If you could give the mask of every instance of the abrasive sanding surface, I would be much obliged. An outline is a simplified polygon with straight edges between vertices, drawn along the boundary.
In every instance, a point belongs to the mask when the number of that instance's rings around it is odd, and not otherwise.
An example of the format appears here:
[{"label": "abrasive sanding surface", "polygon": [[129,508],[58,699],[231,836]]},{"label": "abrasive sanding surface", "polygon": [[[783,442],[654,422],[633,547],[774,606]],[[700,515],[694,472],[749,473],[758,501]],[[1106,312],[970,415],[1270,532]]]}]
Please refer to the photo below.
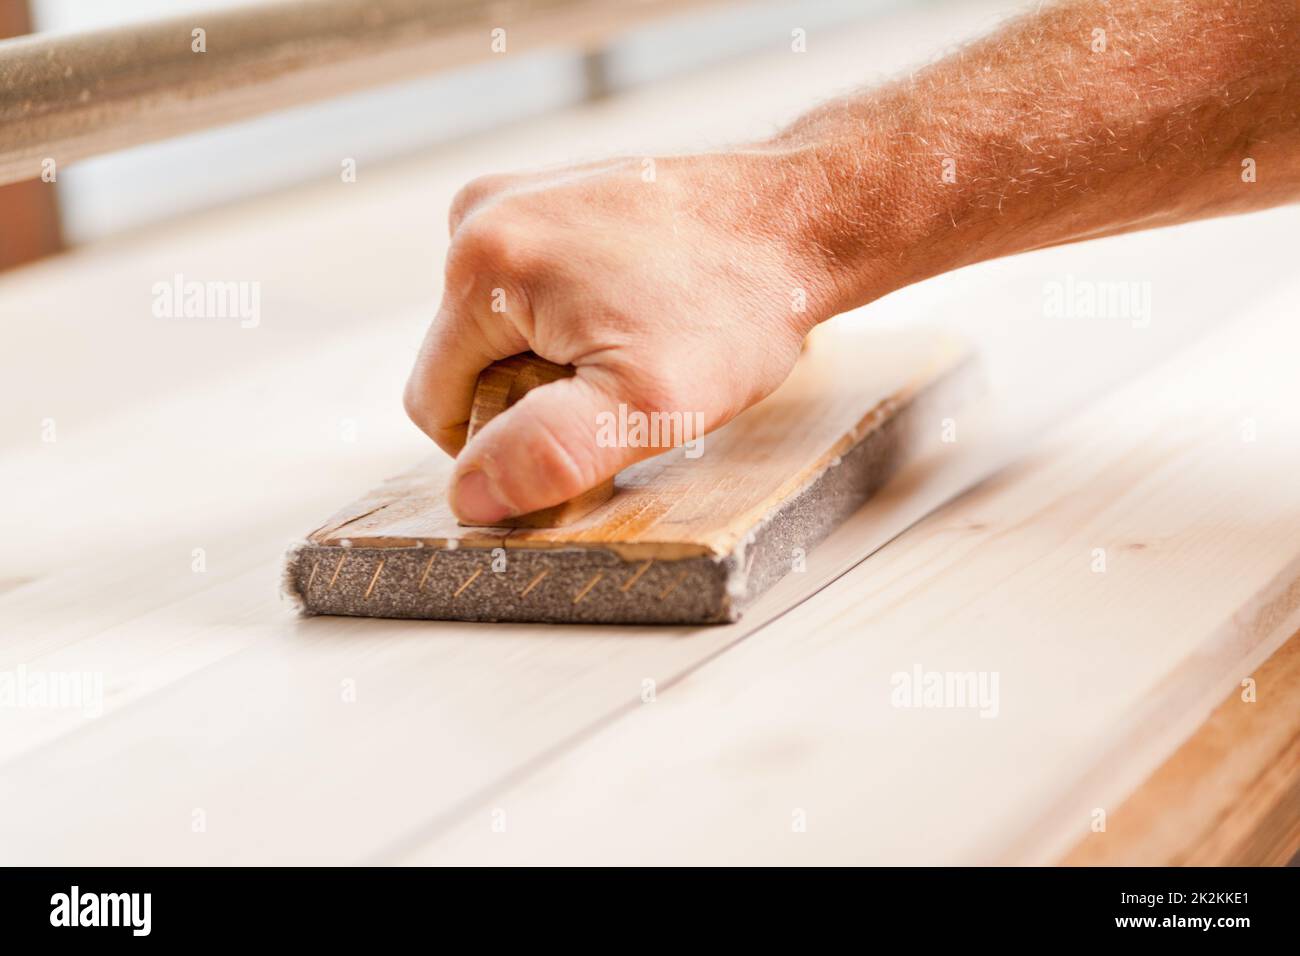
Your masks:
[{"label": "abrasive sanding surface", "polygon": [[715,623],[731,619],[725,591],[726,571],[722,564],[704,556],[678,561],[628,562],[602,549],[470,549],[327,547],[306,545],[292,555],[287,585],[307,613],[471,621],[617,623]]}]

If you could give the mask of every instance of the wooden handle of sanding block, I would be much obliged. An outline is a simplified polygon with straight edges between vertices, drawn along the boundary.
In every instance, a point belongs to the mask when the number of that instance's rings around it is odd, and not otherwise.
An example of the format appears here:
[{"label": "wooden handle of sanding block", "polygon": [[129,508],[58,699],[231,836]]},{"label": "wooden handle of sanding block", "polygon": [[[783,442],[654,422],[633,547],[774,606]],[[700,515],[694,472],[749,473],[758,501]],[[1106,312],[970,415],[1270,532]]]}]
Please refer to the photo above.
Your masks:
[{"label": "wooden handle of sanding block", "polygon": [[[575,374],[575,368],[550,362],[530,351],[495,362],[480,373],[473,398],[467,436],[469,440],[493,418],[511,406],[531,389]],[[500,521],[499,526],[541,528],[562,526],[574,522],[610,499],[613,495],[614,483],[613,478],[574,498],[554,506]]]}]

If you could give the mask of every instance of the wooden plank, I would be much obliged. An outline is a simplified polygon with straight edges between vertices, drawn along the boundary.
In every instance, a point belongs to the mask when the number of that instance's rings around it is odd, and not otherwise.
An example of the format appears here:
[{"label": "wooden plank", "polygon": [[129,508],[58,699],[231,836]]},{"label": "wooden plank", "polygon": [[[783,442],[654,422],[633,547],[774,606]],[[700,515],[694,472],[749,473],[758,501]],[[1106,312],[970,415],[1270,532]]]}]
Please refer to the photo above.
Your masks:
[{"label": "wooden plank", "polygon": [[[1300,381],[1291,371],[1300,336],[1292,317],[1300,286],[1293,278],[1289,291],[1060,428],[1032,457],[931,516],[826,590],[795,619],[783,619],[694,672],[662,697],[620,718],[559,759],[476,805],[403,862],[1045,863],[1057,859],[1104,813],[1113,814],[1130,791],[1194,730],[1217,703],[1300,626],[1300,484]],[[510,822],[505,836],[493,830],[494,813]]]},{"label": "wooden plank", "polygon": [[[165,436],[168,456],[196,462],[180,481],[121,490],[119,506],[133,493],[154,503],[221,502],[232,474],[249,474],[247,493],[234,499],[247,509],[263,488],[300,488],[294,496],[264,495],[263,511],[210,538],[225,516],[196,513],[187,526],[170,517],[146,538],[118,542],[115,560],[80,561],[0,598],[2,667],[105,674],[105,716],[91,722],[75,711],[3,711],[0,794],[10,812],[0,826],[5,861],[210,862],[387,860],[414,840],[480,814],[484,802],[640,703],[648,678],[669,704],[707,661],[772,619],[809,636],[874,633],[875,622],[827,617],[805,601],[879,545],[997,465],[983,454],[998,447],[972,418],[961,420],[960,441],[901,476],[810,557],[807,574],[787,577],[744,625],[706,631],[597,628],[580,634],[557,629],[331,620],[293,621],[271,597],[276,542],[347,481],[358,483],[357,462],[330,443],[300,442],[289,460],[269,455],[291,445],[290,427],[302,410],[300,386],[271,370],[253,391],[241,380],[111,422],[77,438],[75,455],[43,473],[63,500],[73,479],[104,487],[125,433]],[[401,332],[378,327],[298,360],[305,381],[331,381],[360,364],[382,379]],[[1011,419],[1017,428],[1053,420],[1072,392],[1060,370],[1027,375],[1010,404],[1037,417]],[[1031,318],[1008,341],[1027,341],[1025,373],[1042,366],[1034,358],[1061,330],[1035,341]],[[1112,353],[1109,340],[1084,333],[1071,341],[1071,354],[1099,359]],[[213,577],[190,573],[189,545],[208,544]],[[189,814],[198,808],[212,823],[204,835],[190,839]],[[361,448],[400,460],[403,446],[390,440]],[[874,564],[864,591],[886,587],[892,573]],[[364,420],[385,404],[385,390],[372,384]],[[153,445],[141,447],[121,465],[141,482],[140,456]],[[754,727],[776,746],[784,734],[769,720]],[[966,295],[967,305],[993,315],[1004,298],[976,304]],[[284,423],[263,433],[246,433],[253,420]],[[297,479],[296,470],[324,477],[320,490]],[[92,798],[78,782],[92,771],[97,784]],[[343,703],[344,681],[357,692],[356,704]],[[940,541],[940,555],[954,547],[950,534]],[[1220,242],[1210,241],[1204,254],[1219,256]],[[99,825],[106,813],[119,822],[113,829]]]},{"label": "wooden plank", "polygon": [[[0,464],[24,494],[0,515],[8,547],[1,556],[14,587],[0,598],[0,669],[102,673],[105,687],[104,716],[91,721],[75,710],[0,710],[0,794],[11,814],[0,825],[5,862],[353,861],[390,859],[410,842],[479,814],[484,801],[639,703],[647,678],[671,701],[698,666],[777,616],[809,634],[873,633],[874,622],[822,619],[804,602],[857,562],[958,491],[971,486],[1103,382],[1155,356],[1218,315],[1219,302],[1175,279],[1189,269],[1262,269],[1283,241],[1255,247],[1245,237],[1293,231],[1294,211],[1177,235],[1139,236],[1071,252],[1068,268],[1103,271],[1110,259],[1141,258],[1179,321],[1135,332],[1125,324],[1052,324],[1016,306],[1020,290],[1064,269],[1063,250],[999,265],[985,288],[971,289],[968,274],[950,280],[960,313],[981,316],[997,383],[1005,390],[1004,445],[967,417],[942,457],[918,462],[809,557],[807,574],[789,576],[742,625],[708,631],[603,629],[577,634],[561,629],[295,619],[273,597],[280,546],[321,509],[412,457],[423,440],[401,421],[396,394],[423,316],[368,323],[363,336],[301,336],[290,377],[272,339],[265,363],[231,363],[224,378],[104,417],[61,419],[60,441],[50,446],[15,445]],[[130,245],[79,281],[42,267],[35,278],[64,291],[67,308],[89,308],[102,275],[146,270]],[[148,369],[159,343],[142,338],[140,352],[121,351],[113,374],[128,386]],[[96,370],[73,365],[35,391],[37,401],[74,384],[97,389]],[[214,821],[205,837],[190,839],[188,814],[198,807]],[[354,443],[340,443],[336,424],[345,417],[362,425]],[[303,382],[349,383],[303,402]],[[1054,348],[1077,360],[1064,370],[1037,360]],[[359,707],[342,704],[342,681],[354,681]],[[190,554],[205,547],[209,569],[194,574]],[[863,587],[873,591],[889,579],[877,565]],[[318,313],[306,307],[294,315],[309,331]],[[770,723],[757,725],[778,743],[783,733]],[[873,310],[874,322],[889,323],[888,310]],[[1223,248],[1243,250],[1225,265]]]},{"label": "wooden plank", "polygon": [[1121,866],[1148,865],[1225,866],[1287,865],[1300,853],[1300,636],[1299,632],[1228,695],[1203,725],[1106,820],[1106,829],[1088,833],[1061,861],[1064,865]]}]

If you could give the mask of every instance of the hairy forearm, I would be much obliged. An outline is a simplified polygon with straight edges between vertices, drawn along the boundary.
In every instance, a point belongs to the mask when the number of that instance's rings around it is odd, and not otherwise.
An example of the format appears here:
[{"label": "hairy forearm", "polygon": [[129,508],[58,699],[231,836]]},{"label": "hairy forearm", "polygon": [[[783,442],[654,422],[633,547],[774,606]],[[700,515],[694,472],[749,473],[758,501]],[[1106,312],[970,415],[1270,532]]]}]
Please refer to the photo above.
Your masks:
[{"label": "hairy forearm", "polygon": [[1294,0],[1070,0],[1021,17],[993,35],[886,87],[825,104],[758,149],[759,161],[772,160],[763,177],[778,184],[783,218],[809,248],[811,257],[830,264],[823,311],[830,313],[861,304],[911,282],[976,261],[1075,240],[1275,205],[1300,198],[1300,2]]}]

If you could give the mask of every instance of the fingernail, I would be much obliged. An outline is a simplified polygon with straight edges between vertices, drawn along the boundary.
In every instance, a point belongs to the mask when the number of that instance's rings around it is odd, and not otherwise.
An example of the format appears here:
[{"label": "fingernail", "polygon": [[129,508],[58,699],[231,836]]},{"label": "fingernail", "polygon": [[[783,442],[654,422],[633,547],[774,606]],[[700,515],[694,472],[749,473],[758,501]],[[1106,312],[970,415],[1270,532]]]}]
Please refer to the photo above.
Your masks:
[{"label": "fingernail", "polygon": [[457,517],[466,522],[489,525],[512,514],[513,509],[505,503],[485,472],[476,467],[461,475],[454,485],[450,498],[450,504]]}]

